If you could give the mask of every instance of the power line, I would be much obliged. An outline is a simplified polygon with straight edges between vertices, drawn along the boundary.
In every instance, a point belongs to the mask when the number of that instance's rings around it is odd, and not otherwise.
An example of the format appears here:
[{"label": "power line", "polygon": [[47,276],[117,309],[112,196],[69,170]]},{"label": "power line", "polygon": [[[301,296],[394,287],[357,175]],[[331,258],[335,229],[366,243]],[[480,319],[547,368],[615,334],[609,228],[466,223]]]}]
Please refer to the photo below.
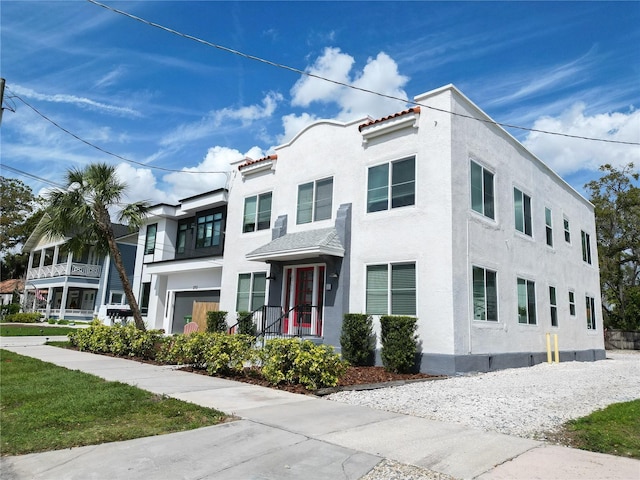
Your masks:
[{"label": "power line", "polygon": [[[159,170],[167,172],[178,173],[201,174],[225,174],[229,179],[230,171],[190,171],[174,169],[147,164],[126,158],[120,155],[109,151],[86,140],[65,128],[41,112],[36,108],[27,102],[18,95],[12,92],[12,97],[17,99],[44,119],[52,124],[59,129],[81,142],[103,153],[114,157],[126,162],[142,166],[146,168]],[[6,90],[10,91],[9,86]]]},{"label": "power line", "polygon": [[412,100],[382,93],[331,79],[306,71],[249,54],[217,44],[208,41],[192,35],[183,33],[173,29],[101,3],[95,0],[86,0],[90,3],[142,23],[178,36],[187,39],[251,60],[266,64],[274,67],[290,71],[294,73],[317,79],[355,90],[402,102],[436,111],[495,125],[505,128],[509,128],[532,132],[591,141],[628,145],[640,145],[640,143],[581,136],[526,127],[476,117],[431,106]]},{"label": "power line", "polygon": [[64,188],[62,185],[52,181],[24,171],[10,166],[5,164],[0,167],[2,168],[35,180],[60,188]]}]

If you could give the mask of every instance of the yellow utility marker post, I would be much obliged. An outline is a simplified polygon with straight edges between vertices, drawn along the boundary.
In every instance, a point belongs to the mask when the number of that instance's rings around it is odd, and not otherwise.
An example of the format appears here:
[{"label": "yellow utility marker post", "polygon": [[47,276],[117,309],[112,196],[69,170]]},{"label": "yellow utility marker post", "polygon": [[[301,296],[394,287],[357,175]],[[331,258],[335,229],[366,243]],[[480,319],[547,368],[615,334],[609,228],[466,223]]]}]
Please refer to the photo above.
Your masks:
[{"label": "yellow utility marker post", "polygon": [[552,363],[551,343],[550,338],[550,333],[546,333],[547,356],[547,361],[548,363]]}]

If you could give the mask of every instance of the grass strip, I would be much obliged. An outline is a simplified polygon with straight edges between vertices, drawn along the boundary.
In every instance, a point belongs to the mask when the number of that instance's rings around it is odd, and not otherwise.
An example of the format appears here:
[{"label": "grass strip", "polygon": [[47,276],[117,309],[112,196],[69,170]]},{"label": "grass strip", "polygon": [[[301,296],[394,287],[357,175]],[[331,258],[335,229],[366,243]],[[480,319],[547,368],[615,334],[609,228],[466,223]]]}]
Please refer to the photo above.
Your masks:
[{"label": "grass strip", "polygon": [[2,429],[0,454],[13,455],[52,450],[124,440],[194,429],[219,423],[228,418],[222,412],[148,392],[119,382],[109,382],[92,375],[67,369],[35,359],[0,349],[0,422]]},{"label": "grass strip", "polygon": [[75,328],[60,326],[61,327],[53,326],[38,325],[28,326],[23,325],[17,326],[4,324],[0,326],[0,336],[53,336],[66,335],[75,330]]},{"label": "grass strip", "polygon": [[640,459],[640,399],[628,402],[612,404],[585,417],[570,421],[565,426],[565,432],[569,437],[571,446],[582,449],[597,452]]}]

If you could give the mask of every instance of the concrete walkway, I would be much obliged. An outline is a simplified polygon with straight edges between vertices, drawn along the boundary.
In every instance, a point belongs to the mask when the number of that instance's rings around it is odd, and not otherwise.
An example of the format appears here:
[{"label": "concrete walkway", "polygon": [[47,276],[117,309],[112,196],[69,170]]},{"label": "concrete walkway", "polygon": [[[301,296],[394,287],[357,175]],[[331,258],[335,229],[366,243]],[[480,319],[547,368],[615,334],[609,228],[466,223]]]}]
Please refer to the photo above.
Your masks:
[{"label": "concrete walkway", "polygon": [[499,479],[607,479],[640,480],[640,461],[549,445],[521,438],[325,400],[217,378],[183,372],[167,367],[45,346],[43,337],[0,337],[0,347],[61,366],[130,384],[149,391],[221,410],[239,417],[237,421],[190,431],[127,441],[12,457],[2,457],[0,475],[1,479],[133,479],[144,478],[167,479],[359,479],[384,458],[423,467],[458,478]]}]

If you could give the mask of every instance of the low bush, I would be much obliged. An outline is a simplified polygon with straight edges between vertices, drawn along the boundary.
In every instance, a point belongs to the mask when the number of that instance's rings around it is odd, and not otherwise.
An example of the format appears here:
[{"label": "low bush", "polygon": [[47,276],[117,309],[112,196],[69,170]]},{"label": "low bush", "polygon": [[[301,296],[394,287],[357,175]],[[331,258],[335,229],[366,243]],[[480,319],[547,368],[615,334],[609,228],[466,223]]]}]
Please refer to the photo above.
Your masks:
[{"label": "low bush", "polygon": [[11,315],[19,313],[21,307],[20,304],[16,303],[9,303],[11,304],[4,305],[0,308],[0,312],[3,316],[6,315]]},{"label": "low bush", "polygon": [[257,334],[257,328],[254,322],[253,317],[251,312],[246,311],[242,311],[237,313],[238,323],[238,333],[241,334],[253,336],[255,337]]},{"label": "low bush", "polygon": [[342,358],[354,366],[372,366],[375,362],[375,346],[376,338],[373,329],[373,325],[372,316],[365,314],[357,314],[349,313],[344,315],[340,339],[342,354]]},{"label": "low bush", "polygon": [[415,366],[417,349],[417,336],[415,332],[417,328],[417,318],[406,316],[383,316],[380,318],[381,332],[381,340],[382,346],[381,355],[383,364],[386,370],[396,373],[408,373],[414,370]]},{"label": "low bush", "polygon": [[19,323],[35,323],[39,322],[43,316],[42,314],[35,312],[37,313],[17,313],[5,316],[4,322]]},{"label": "low bush", "polygon": [[186,335],[182,334],[178,334],[168,338],[161,344],[157,356],[157,360],[165,363],[179,365],[191,365],[195,368],[203,369],[206,368],[206,353],[209,347],[213,342],[213,335],[207,332],[197,332]]},{"label": "low bush", "polygon": [[144,331],[138,330],[134,325],[124,326],[116,325],[112,327],[103,325],[99,322],[93,322],[88,328],[78,329],[69,334],[70,343],[82,351],[88,351],[98,353],[110,353],[119,356],[139,357],[146,359],[155,359],[157,344],[162,343],[162,332],[155,330]]},{"label": "low bush", "polygon": [[224,311],[207,311],[207,332],[212,333],[220,332],[221,333],[226,333],[228,329],[226,318],[228,312]]},{"label": "low bush", "polygon": [[47,321],[48,324],[52,325],[56,324],[56,319],[52,318],[49,318]]},{"label": "low bush", "polygon": [[255,339],[253,336],[243,334],[227,335],[228,334],[215,333],[205,352],[206,370],[210,375],[221,374],[233,374],[241,373],[246,365],[252,364],[256,357],[256,352],[253,347]]},{"label": "low bush", "polygon": [[347,366],[346,362],[342,361],[339,355],[334,352],[333,347],[326,345],[317,345],[308,340],[288,339],[273,339],[267,341],[264,348],[261,352],[262,366],[262,374],[270,383],[275,384],[283,383],[300,384],[311,390],[337,385],[340,376],[345,373]]}]

